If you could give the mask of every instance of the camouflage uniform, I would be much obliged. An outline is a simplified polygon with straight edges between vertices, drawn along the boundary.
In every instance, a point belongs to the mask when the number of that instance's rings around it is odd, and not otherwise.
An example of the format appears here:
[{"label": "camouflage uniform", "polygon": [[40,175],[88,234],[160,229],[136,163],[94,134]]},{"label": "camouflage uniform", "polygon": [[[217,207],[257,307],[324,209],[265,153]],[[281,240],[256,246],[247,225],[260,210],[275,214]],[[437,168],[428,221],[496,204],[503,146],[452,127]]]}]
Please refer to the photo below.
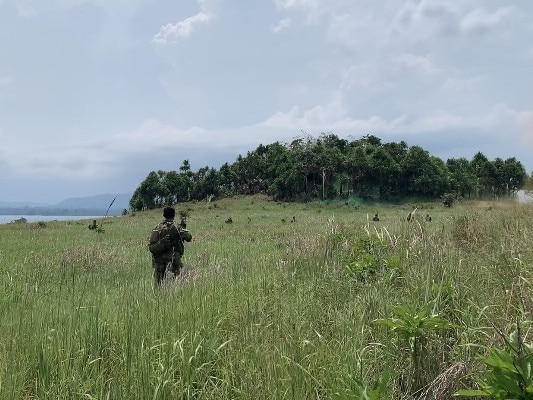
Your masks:
[{"label": "camouflage uniform", "polygon": [[152,265],[154,269],[154,282],[158,287],[162,282],[166,276],[167,266],[176,276],[180,273],[180,269],[183,268],[183,264],[181,260],[184,252],[184,246],[183,241],[191,242],[192,238],[191,232],[181,226],[175,226],[173,219],[166,219],[153,229],[159,229],[163,224],[170,225],[170,233],[172,249],[169,251],[157,256],[152,255]]}]

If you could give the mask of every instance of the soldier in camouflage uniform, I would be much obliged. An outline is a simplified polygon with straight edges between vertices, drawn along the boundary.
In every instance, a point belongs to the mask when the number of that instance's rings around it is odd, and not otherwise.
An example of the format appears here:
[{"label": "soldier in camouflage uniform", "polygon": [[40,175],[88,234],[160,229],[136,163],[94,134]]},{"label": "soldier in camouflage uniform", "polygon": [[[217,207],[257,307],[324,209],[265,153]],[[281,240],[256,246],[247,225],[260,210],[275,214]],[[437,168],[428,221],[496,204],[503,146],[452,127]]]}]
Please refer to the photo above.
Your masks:
[{"label": "soldier in camouflage uniform", "polygon": [[166,275],[167,269],[174,273],[175,276],[179,275],[180,271],[183,266],[181,259],[184,253],[184,246],[183,241],[191,242],[192,236],[189,230],[185,229],[184,224],[177,225],[174,223],[175,211],[173,207],[165,207],[163,211],[164,220],[154,228],[154,231],[159,230],[166,225],[166,227],[169,231],[170,241],[171,245],[169,250],[159,255],[152,255],[152,265],[154,269],[154,281],[156,286],[160,286]]}]

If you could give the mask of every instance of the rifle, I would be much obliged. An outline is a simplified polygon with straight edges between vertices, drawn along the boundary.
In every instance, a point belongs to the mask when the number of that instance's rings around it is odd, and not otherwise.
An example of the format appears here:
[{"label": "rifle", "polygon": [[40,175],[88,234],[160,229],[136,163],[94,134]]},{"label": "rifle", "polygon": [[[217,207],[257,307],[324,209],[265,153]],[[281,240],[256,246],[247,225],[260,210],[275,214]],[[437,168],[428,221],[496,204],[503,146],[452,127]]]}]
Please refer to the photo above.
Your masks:
[{"label": "rifle", "polygon": [[109,205],[103,218],[101,221],[100,226],[96,227],[96,231],[99,233],[103,233],[104,231],[103,227],[103,223],[108,214],[109,211],[111,207],[116,199],[118,195],[115,195],[115,196]]},{"label": "rifle", "polygon": [[[175,251],[175,246],[173,246],[172,249],[172,260],[167,263],[166,272],[167,273],[168,273],[170,269],[171,272],[174,265]],[[179,227],[178,225],[177,228],[179,238],[183,247],[184,247],[184,243],[181,232],[181,227],[183,227],[183,224],[180,223]],[[178,274],[179,272],[179,265],[178,267]]]},{"label": "rifle", "polygon": [[174,259],[174,245],[172,248],[172,256],[171,261],[168,262],[166,266],[165,276],[169,271],[173,271],[172,270]]}]

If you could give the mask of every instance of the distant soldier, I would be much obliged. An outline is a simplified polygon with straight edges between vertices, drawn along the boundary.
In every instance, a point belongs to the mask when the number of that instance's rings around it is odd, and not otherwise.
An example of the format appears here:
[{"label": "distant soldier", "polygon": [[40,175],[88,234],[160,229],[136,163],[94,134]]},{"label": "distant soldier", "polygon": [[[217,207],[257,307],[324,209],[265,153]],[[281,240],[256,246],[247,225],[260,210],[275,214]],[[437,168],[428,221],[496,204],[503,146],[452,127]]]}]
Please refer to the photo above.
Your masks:
[{"label": "distant soldier", "polygon": [[94,221],[90,224],[89,224],[88,228],[91,230],[96,230],[98,227],[96,220],[92,220]]},{"label": "distant soldier", "polygon": [[173,207],[165,207],[163,211],[164,220],[155,227],[152,231],[149,242],[149,249],[152,254],[152,265],[154,269],[154,282],[156,286],[160,286],[166,275],[167,270],[170,270],[175,276],[179,275],[180,271],[183,267],[181,259],[184,253],[184,241],[189,242],[192,240],[191,232],[181,226],[174,223],[175,211]]},{"label": "distant soldier", "polygon": [[291,222],[291,223],[295,223],[296,221],[295,216],[293,216]]},{"label": "distant soldier", "polygon": [[378,213],[376,213],[373,218],[373,221],[377,221],[375,222],[379,221],[379,218]]},{"label": "distant soldier", "polygon": [[227,224],[231,224],[233,222],[231,217],[227,218],[229,219],[226,219],[225,223]]},{"label": "distant soldier", "polygon": [[426,214],[425,219],[426,222],[430,222],[432,221],[432,217],[428,214]]},{"label": "distant soldier", "polygon": [[417,210],[417,207],[414,207],[416,208],[412,211],[408,213],[407,218],[406,218],[408,222],[409,222],[414,219],[415,214]]}]

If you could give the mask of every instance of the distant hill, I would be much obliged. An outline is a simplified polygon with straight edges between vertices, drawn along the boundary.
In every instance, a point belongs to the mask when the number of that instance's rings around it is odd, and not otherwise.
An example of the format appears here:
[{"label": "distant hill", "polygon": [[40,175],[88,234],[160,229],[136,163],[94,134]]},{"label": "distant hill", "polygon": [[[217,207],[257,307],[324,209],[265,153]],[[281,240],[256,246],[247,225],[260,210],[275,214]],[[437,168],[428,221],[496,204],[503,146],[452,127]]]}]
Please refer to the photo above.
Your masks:
[{"label": "distant hill", "polygon": [[[105,215],[109,207],[108,216],[121,215],[124,209],[129,209],[129,201],[132,197],[132,193],[121,193],[119,194],[101,194],[92,196],[76,198],[68,198],[54,205],[45,204],[14,202],[0,202],[0,215],[62,215],[85,216]],[[110,208],[111,201],[113,202]]]},{"label": "distant hill", "polygon": [[115,197],[116,195],[116,198],[111,207],[110,210],[117,210],[122,211],[124,208],[129,209],[129,201],[132,197],[132,193],[122,193],[118,194],[102,194],[86,197],[72,198],[68,198],[50,207],[59,208],[94,208],[107,209]]}]

